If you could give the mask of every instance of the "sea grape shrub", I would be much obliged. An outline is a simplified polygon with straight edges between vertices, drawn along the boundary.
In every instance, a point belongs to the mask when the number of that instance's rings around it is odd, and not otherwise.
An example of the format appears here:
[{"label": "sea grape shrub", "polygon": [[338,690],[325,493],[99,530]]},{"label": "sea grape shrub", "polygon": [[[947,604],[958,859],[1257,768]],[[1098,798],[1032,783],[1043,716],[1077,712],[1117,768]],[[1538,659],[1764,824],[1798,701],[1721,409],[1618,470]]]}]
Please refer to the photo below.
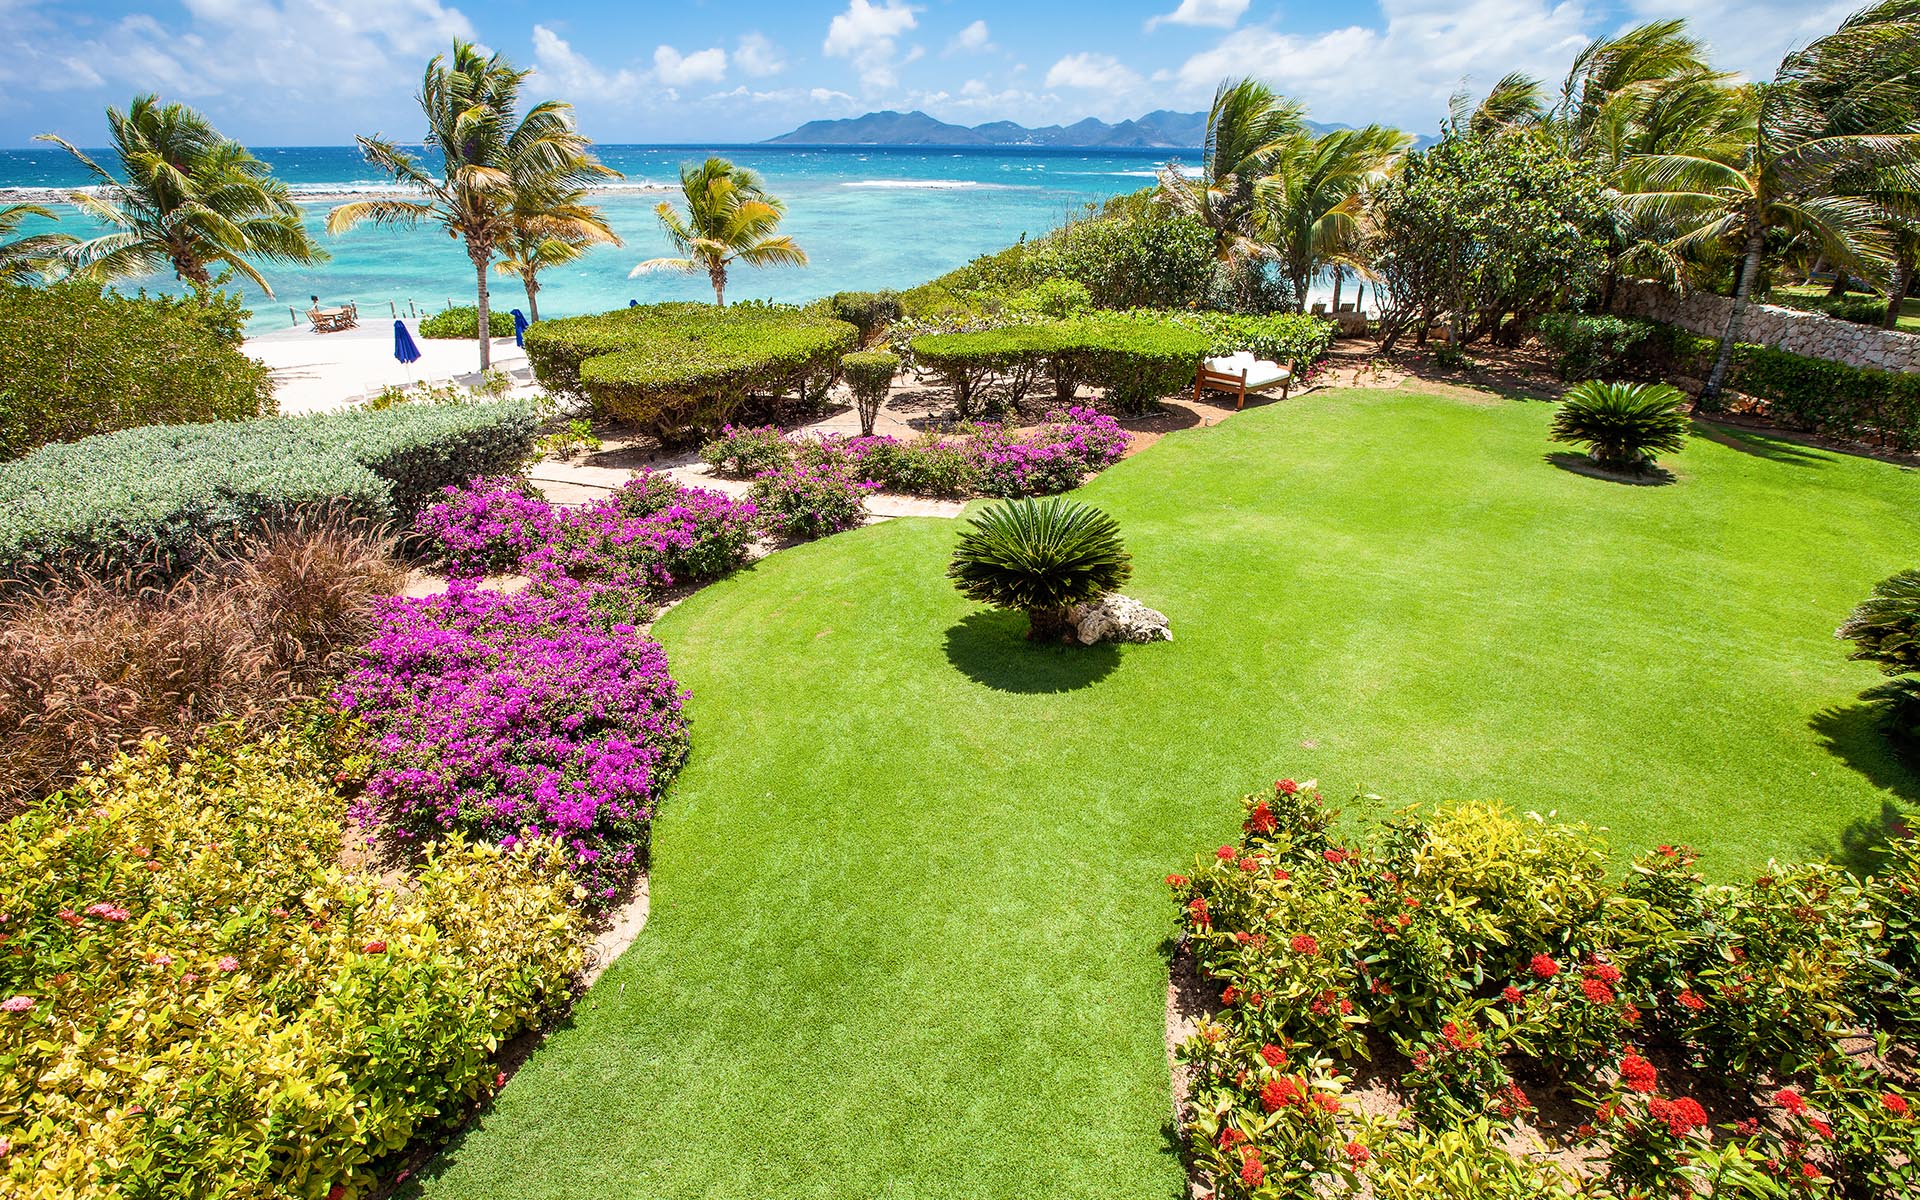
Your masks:
[{"label": "sea grape shrub", "polygon": [[763,471],[778,469],[794,459],[794,445],[777,426],[746,427],[726,424],[720,435],[704,444],[700,451],[701,458],[712,466],[716,473],[725,477],[747,479],[755,478]]},{"label": "sea grape shrub", "polygon": [[857,527],[867,519],[864,498],[879,487],[878,482],[863,477],[849,460],[794,462],[782,468],[761,472],[749,494],[758,507],[763,528],[770,537],[797,540],[811,540]]},{"label": "sea grape shrub", "polygon": [[473,578],[516,571],[527,557],[554,539],[558,530],[554,510],[524,478],[508,476],[484,477],[442,489],[441,498],[423,510],[415,526],[433,547],[438,564],[450,578]]},{"label": "sea grape shrub", "polygon": [[580,963],[580,916],[556,845],[534,841],[510,850],[448,838],[429,850],[404,888],[338,865],[344,803],[327,783],[340,764],[304,738],[283,734],[250,744],[224,728],[187,747],[152,740],[0,827],[0,940],[0,1147],[0,1186],[10,1195],[58,1198],[133,1194],[178,1197],[369,1195],[381,1184],[380,1163],[498,1087],[497,1046],[563,1006]]},{"label": "sea grape shrub", "polygon": [[[1920,853],[1909,840],[1890,848],[1885,873],[1862,881],[1828,864],[1775,865],[1746,885],[1707,885],[1689,848],[1664,845],[1637,858],[1621,882],[1608,879],[1600,845],[1585,829],[1471,804],[1390,819],[1369,836],[1345,839],[1312,785],[1285,780],[1244,800],[1243,837],[1202,855],[1191,873],[1168,876],[1199,972],[1219,989],[1214,1047],[1188,1046],[1188,1056],[1271,1046],[1290,1056],[1373,1054],[1374,1033],[1392,1038],[1406,1061],[1398,1080],[1415,1122],[1435,1138],[1480,1122],[1521,1120],[1530,1106],[1518,1074],[1546,1075],[1590,1097],[1591,1114],[1578,1137],[1598,1150],[1589,1172],[1596,1195],[1902,1194],[1920,1180],[1920,1132],[1904,1082],[1849,1051],[1851,1038],[1912,1036],[1910,990]],[[1196,1079],[1193,1131],[1237,1122],[1263,1160],[1303,1153],[1266,1125],[1235,1070]],[[1715,1080],[1713,1114],[1652,1065],[1654,1052]],[[1202,1157],[1221,1195],[1249,1196],[1226,1157]],[[1731,1127],[1770,1096],[1771,1117]]]},{"label": "sea grape shrub", "polygon": [[688,742],[680,688],[671,677],[663,649],[629,625],[604,623],[577,589],[504,594],[457,582],[441,596],[390,599],[377,612],[378,631],[335,696],[343,709],[365,723],[378,758],[352,814],[359,824],[423,842],[453,831],[508,847],[529,839],[552,837],[564,844],[573,870],[595,904],[613,901],[643,862],[654,808],[685,757]]}]

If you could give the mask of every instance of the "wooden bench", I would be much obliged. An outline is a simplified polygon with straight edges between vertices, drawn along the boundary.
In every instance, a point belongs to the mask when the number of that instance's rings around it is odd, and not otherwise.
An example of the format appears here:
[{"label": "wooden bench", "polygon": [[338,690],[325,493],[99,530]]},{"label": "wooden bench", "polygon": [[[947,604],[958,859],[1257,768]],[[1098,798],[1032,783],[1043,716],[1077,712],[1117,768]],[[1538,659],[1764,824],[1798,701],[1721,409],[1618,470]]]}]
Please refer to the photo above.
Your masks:
[{"label": "wooden bench", "polygon": [[1247,351],[1232,356],[1203,359],[1197,370],[1193,399],[1198,403],[1205,391],[1212,390],[1233,393],[1236,399],[1236,409],[1243,409],[1247,395],[1279,388],[1284,400],[1290,393],[1292,369],[1264,360],[1257,360]]}]

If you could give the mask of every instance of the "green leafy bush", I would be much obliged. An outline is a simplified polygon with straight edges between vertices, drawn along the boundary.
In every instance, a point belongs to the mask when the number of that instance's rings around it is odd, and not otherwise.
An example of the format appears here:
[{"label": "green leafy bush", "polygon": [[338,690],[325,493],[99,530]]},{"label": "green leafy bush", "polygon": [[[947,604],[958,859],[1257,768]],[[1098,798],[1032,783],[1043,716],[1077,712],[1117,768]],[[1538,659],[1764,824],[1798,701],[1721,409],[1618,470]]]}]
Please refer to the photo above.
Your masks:
[{"label": "green leafy bush", "polygon": [[[453,306],[419,321],[418,329],[421,337],[435,339],[460,339],[477,340],[478,316],[477,305]],[[513,337],[514,329],[510,313],[490,308],[488,325],[491,338]]]},{"label": "green leafy bush", "polygon": [[1157,399],[1190,387],[1199,363],[1209,350],[1209,336],[1184,326],[1178,315],[1139,311],[1126,313],[1097,312],[1062,321],[1012,325],[976,331],[925,335],[913,338],[909,346],[916,365],[939,376],[953,392],[957,411],[964,420],[980,414],[987,405],[988,388],[998,383],[1005,389],[997,406],[1015,409],[1043,376],[1053,378],[1057,399],[1069,399],[1078,383],[1101,387],[1110,403],[1124,415],[1149,411]]},{"label": "green leafy bush", "polygon": [[315,512],[382,523],[406,523],[445,486],[516,471],[528,457],[541,421],[532,403],[507,401],[463,404],[405,404],[378,411],[355,411],[239,422],[143,427],[45,447],[14,463],[0,464],[0,576],[47,577],[80,569],[171,576],[249,532],[288,524],[301,514]]},{"label": "green leafy bush", "polygon": [[1878,327],[1884,324],[1888,301],[1883,297],[1846,296],[1842,297],[1816,296],[1802,296],[1776,291],[1764,297],[1767,303],[1809,312],[1816,312],[1852,323],[1864,324]]},{"label": "green leafy bush", "polygon": [[564,1005],[580,962],[579,921],[557,843],[537,840],[509,852],[451,838],[430,849],[404,888],[338,864],[345,803],[322,782],[342,766],[287,734],[257,745],[215,736],[173,765],[167,746],[155,742],[0,827],[0,930],[10,951],[0,959],[0,1140],[11,1145],[0,1166],[8,1194],[63,1200],[106,1195],[182,1197],[368,1195],[379,1186],[392,1158],[424,1133],[443,1131],[505,1082],[493,1057],[502,1043]]},{"label": "green leafy bush", "polygon": [[[963,420],[973,419],[989,409],[1017,409],[1034,384],[1040,379],[1049,361],[1062,352],[1061,327],[1053,323],[1018,324],[975,331],[921,335],[910,340],[910,351],[916,366],[937,376],[951,390],[957,415]],[[1005,387],[1002,395],[992,396],[987,390],[997,382]]]},{"label": "green leafy bush", "polygon": [[726,425],[720,435],[701,446],[700,455],[719,475],[735,478],[752,478],[764,471],[775,470],[789,464],[794,458],[794,445],[776,425],[750,427]]},{"label": "green leafy bush", "polygon": [[[1896,1067],[1918,1027],[1909,977],[1920,914],[1920,846],[1898,842],[1883,876],[1859,879],[1825,863],[1776,865],[1744,885],[1708,885],[1688,848],[1661,845],[1610,879],[1603,848],[1590,831],[1480,803],[1397,815],[1369,832],[1348,832],[1310,783],[1286,780],[1244,799],[1242,836],[1198,857],[1191,874],[1168,875],[1199,977],[1219,988],[1218,1004],[1179,1051],[1191,1084],[1188,1130],[1198,1165],[1224,1199],[1251,1200],[1291,1171],[1341,1178],[1359,1195],[1530,1196],[1532,1183],[1573,1184],[1497,1149],[1533,1111],[1526,1086],[1579,1097],[1590,1113],[1581,1123],[1534,1121],[1532,1133],[1582,1174],[1580,1195],[1812,1195],[1817,1182],[1842,1195],[1904,1195],[1920,1182],[1918,1101]],[[1347,1102],[1335,1059],[1369,1058],[1406,1105],[1400,1120]],[[1881,1044],[1873,1057],[1848,1050],[1863,1033]],[[1381,1060],[1383,1034],[1401,1055]]]},{"label": "green leafy bush", "polygon": [[1534,331],[1544,345],[1554,354],[1554,369],[1560,380],[1614,378],[1629,374],[1645,363],[1652,345],[1657,345],[1661,328],[1658,323],[1638,318],[1560,312],[1543,315],[1537,322]]},{"label": "green leafy bush", "polygon": [[229,327],[235,301],[213,298],[203,307],[198,300],[131,298],[89,284],[70,282],[47,287],[0,286],[0,459],[13,459],[41,445],[139,425],[251,418],[276,411],[268,368],[241,353]]},{"label": "green leafy bush", "polygon": [[1206,356],[1225,356],[1241,351],[1251,351],[1258,358],[1303,371],[1328,355],[1335,338],[1336,326],[1331,322],[1308,314],[1284,313],[1249,315],[1221,312],[1197,311],[1172,314],[1177,323],[1200,332],[1207,340]]},{"label": "green leafy bush", "polygon": [[900,357],[887,351],[870,351],[848,354],[841,359],[841,370],[854,397],[863,436],[872,436],[877,416],[891,392],[893,381],[901,366]]},{"label": "green leafy bush", "polygon": [[1657,454],[1682,450],[1690,428],[1685,396],[1670,385],[1657,383],[1612,383],[1590,379],[1567,390],[1556,413],[1550,435],[1554,441],[1587,446],[1589,455],[1596,463],[1611,470],[1640,473],[1652,470]]},{"label": "green leafy bush", "polygon": [[828,315],[853,325],[859,332],[858,344],[864,346],[872,343],[887,326],[901,317],[903,310],[899,293],[889,290],[876,291],[837,292],[826,299],[825,305]]},{"label": "green leafy bush", "polygon": [[1101,510],[1057,497],[1015,500],[991,506],[973,518],[959,540],[947,573],[966,597],[1001,608],[1027,613],[1030,640],[1058,640],[1068,629],[1068,609],[1117,589],[1131,574],[1130,557],[1123,547],[1117,522]]},{"label": "green leafy bush", "polygon": [[672,442],[725,425],[751,394],[778,396],[797,391],[803,400],[823,394],[837,372],[840,356],[853,347],[859,332],[848,322],[789,306],[740,303],[726,308],[685,303],[631,307],[600,315],[542,321],[527,331],[526,348],[538,379],[548,390],[570,397],[590,399],[598,409]]}]

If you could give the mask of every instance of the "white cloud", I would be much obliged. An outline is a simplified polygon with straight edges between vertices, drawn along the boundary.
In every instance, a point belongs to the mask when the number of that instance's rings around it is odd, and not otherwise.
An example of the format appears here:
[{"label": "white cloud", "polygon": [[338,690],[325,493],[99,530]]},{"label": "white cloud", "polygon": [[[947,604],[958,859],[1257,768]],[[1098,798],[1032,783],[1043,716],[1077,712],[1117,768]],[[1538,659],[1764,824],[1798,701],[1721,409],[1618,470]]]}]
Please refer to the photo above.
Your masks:
[{"label": "white cloud", "polygon": [[584,56],[576,52],[567,41],[545,26],[537,24],[532,29],[535,68],[541,78],[564,98],[606,99],[630,95],[641,85],[641,77],[626,68],[609,73],[600,69]]},{"label": "white cloud", "polygon": [[1121,92],[1131,91],[1142,83],[1140,76],[1110,55],[1082,52],[1061,58],[1050,67],[1043,86]]},{"label": "white cloud", "polygon": [[809,90],[808,97],[815,104],[840,104],[851,105],[855,103],[855,98],[847,93],[822,87],[816,87]]},{"label": "white cloud", "polygon": [[756,31],[747,33],[739,38],[732,59],[735,67],[748,76],[757,78],[770,76],[780,72],[787,66],[780,48],[764,35]]},{"label": "white cloud", "polygon": [[1161,24],[1171,24],[1203,27],[1230,28],[1237,24],[1250,5],[1250,0],[1182,0],[1173,12],[1150,18],[1144,25],[1149,32]]},{"label": "white cloud", "polygon": [[669,86],[716,82],[725,76],[727,65],[727,53],[717,46],[683,55],[673,47],[664,44],[657,47],[654,54],[654,71],[656,79]]},{"label": "white cloud", "polygon": [[1716,65],[1756,79],[1770,78],[1786,50],[1833,31],[1845,17],[1862,7],[1867,0],[1630,0],[1631,11],[1640,20],[1686,17],[1693,32],[1709,43],[1711,60]]},{"label": "white cloud", "polygon": [[994,49],[987,23],[983,20],[975,20],[960,31],[949,43],[946,49],[946,54],[980,52]]},{"label": "white cloud", "polygon": [[897,39],[902,34],[917,27],[916,9],[898,0],[886,0],[878,6],[867,0],[850,0],[848,10],[832,18],[822,52],[829,56],[848,58],[860,72],[863,84],[872,91],[897,86],[896,67],[918,58],[924,52],[918,47],[912,48],[904,59],[896,60]]}]

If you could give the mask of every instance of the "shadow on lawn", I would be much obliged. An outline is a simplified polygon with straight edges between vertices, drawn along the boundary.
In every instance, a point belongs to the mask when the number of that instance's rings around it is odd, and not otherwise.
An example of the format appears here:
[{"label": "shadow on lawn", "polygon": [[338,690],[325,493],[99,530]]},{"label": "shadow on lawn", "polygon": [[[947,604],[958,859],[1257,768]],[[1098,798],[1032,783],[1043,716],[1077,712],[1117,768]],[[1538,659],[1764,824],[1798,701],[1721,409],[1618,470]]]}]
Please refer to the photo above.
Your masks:
[{"label": "shadow on lawn", "polygon": [[1871,818],[1857,818],[1841,829],[1835,842],[1813,847],[1815,851],[1859,874],[1875,869],[1888,842],[1908,832],[1899,805],[1920,802],[1920,776],[1898,756],[1882,731],[1880,706],[1863,702],[1830,707],[1816,714],[1808,724],[1822,738],[1827,750],[1871,783],[1892,793],[1895,799],[1882,800],[1878,814]]},{"label": "shadow on lawn", "polygon": [[1587,455],[1571,452],[1550,452],[1543,456],[1546,461],[1559,468],[1574,474],[1630,486],[1660,486],[1675,482],[1676,476],[1666,468],[1655,465],[1635,474],[1628,474],[1609,470],[1598,465]]},{"label": "shadow on lawn", "polygon": [[946,630],[946,653],[951,664],[972,679],[996,690],[1026,694],[1057,693],[1075,690],[1099,681],[1119,666],[1119,648],[1105,642],[1090,647],[1036,644],[1026,641],[1027,618],[1021,613],[982,610],[971,615]]},{"label": "shadow on lawn", "polygon": [[1763,433],[1734,426],[1695,420],[1693,431],[1696,435],[1743,453],[1788,465],[1807,467],[1825,467],[1834,460],[1831,454]]}]

